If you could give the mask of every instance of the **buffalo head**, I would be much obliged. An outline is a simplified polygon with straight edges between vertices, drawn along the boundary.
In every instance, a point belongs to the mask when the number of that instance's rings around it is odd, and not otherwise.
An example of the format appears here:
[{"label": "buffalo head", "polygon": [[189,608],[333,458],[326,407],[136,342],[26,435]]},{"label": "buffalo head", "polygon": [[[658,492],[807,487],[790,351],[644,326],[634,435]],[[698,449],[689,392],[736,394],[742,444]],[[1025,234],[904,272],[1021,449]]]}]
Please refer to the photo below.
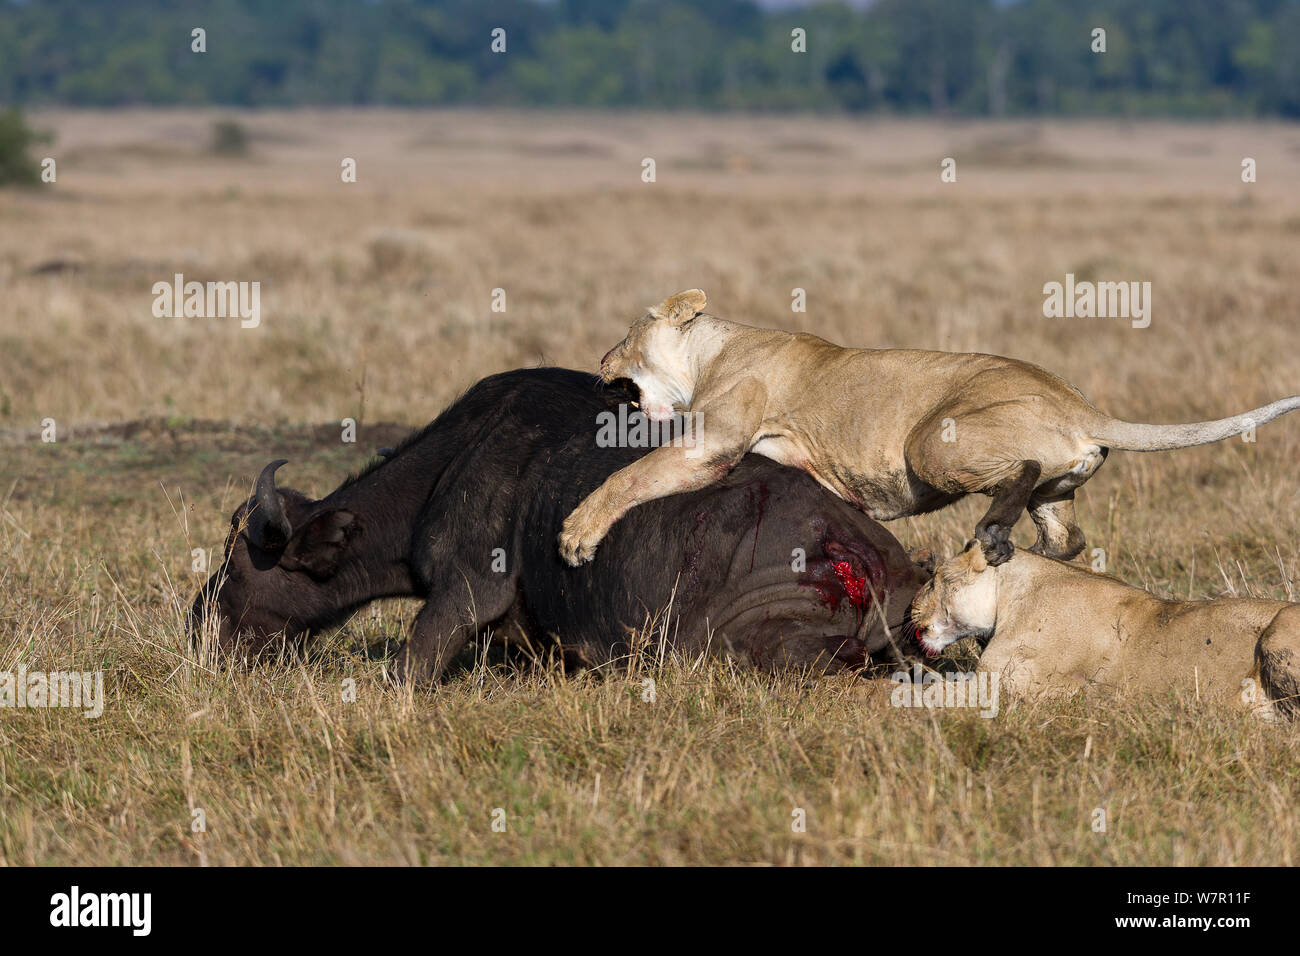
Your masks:
[{"label": "buffalo head", "polygon": [[210,616],[217,616],[215,638],[219,651],[255,654],[276,647],[282,637],[291,643],[341,620],[350,610],[347,584],[338,578],[362,524],[352,511],[311,499],[295,490],[276,488],[275,471],[287,462],[281,458],[266,465],[257,479],[254,494],[233,513],[221,563],[196,597],[189,618],[191,637],[197,640]]}]

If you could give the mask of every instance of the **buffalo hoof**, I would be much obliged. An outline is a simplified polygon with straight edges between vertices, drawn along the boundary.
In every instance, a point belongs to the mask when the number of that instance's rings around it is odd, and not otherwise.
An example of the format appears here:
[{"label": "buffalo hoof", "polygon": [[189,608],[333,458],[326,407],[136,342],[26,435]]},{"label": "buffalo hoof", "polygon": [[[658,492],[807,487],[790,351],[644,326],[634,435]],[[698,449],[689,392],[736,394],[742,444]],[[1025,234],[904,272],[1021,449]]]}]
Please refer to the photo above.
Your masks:
[{"label": "buffalo hoof", "polygon": [[408,641],[397,653],[387,666],[385,676],[387,682],[400,686],[426,687],[437,684],[442,674],[442,668],[410,652]]}]

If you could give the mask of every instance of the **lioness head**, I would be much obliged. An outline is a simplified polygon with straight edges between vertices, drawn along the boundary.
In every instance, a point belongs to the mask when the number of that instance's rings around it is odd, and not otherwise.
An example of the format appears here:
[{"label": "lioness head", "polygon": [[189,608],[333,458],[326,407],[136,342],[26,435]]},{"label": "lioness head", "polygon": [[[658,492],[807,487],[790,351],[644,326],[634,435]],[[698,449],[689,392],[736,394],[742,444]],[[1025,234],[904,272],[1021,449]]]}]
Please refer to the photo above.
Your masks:
[{"label": "lioness head", "polygon": [[607,353],[601,361],[601,379],[606,382],[621,378],[631,379],[639,389],[641,410],[653,421],[664,421],[673,417],[675,406],[689,406],[694,390],[694,371],[689,360],[685,331],[686,325],[706,306],[707,298],[701,290],[693,289],[678,293],[650,310],[632,325],[625,339]]},{"label": "lioness head", "polygon": [[964,550],[939,566],[932,580],[919,590],[912,603],[912,619],[919,642],[928,653],[937,654],[957,640],[970,636],[985,637],[992,635],[996,618],[996,571],[988,566],[982,547],[975,541],[971,541]]}]

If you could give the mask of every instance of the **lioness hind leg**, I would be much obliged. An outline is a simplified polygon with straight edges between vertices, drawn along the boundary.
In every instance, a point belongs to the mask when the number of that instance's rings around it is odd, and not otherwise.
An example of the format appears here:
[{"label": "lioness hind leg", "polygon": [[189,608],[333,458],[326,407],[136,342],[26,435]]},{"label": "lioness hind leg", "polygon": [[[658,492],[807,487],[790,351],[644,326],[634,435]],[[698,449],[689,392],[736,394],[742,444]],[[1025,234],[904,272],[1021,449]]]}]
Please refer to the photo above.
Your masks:
[{"label": "lioness hind leg", "polygon": [[1293,719],[1300,717],[1300,605],[1293,605],[1282,609],[1264,631],[1256,647],[1255,660],[1263,690],[1281,716]]},{"label": "lioness hind leg", "polygon": [[1031,496],[1027,508],[1037,530],[1037,542],[1028,550],[1048,557],[1068,561],[1077,556],[1086,546],[1086,537],[1076,521],[1074,503],[1074,490],[1064,494],[1047,497]]},{"label": "lioness hind leg", "polygon": [[1013,555],[1014,547],[1010,540],[1011,531],[1017,521],[1024,512],[1040,476],[1041,466],[1039,461],[1021,461],[1010,476],[986,492],[992,495],[993,499],[988,510],[976,526],[975,538],[980,542],[989,565],[1001,565]]}]

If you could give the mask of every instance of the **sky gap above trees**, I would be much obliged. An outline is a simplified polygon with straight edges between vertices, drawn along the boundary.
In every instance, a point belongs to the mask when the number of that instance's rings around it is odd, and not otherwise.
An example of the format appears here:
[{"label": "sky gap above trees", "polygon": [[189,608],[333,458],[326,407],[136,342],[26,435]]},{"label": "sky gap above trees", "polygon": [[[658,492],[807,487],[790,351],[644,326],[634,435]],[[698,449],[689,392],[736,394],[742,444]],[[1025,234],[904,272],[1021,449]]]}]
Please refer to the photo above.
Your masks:
[{"label": "sky gap above trees", "polygon": [[[240,106],[351,105],[459,105],[851,111],[977,116],[1053,114],[1300,117],[1300,0],[881,0],[872,4],[757,5],[747,0],[322,0],[112,0],[0,0],[0,104],[27,106],[223,105]],[[207,53],[191,52],[191,30],[205,28]],[[791,30],[806,30],[807,53],[791,52]],[[1093,28],[1106,28],[1106,53],[1091,52]],[[492,30],[506,29],[506,53],[490,49]]]}]

